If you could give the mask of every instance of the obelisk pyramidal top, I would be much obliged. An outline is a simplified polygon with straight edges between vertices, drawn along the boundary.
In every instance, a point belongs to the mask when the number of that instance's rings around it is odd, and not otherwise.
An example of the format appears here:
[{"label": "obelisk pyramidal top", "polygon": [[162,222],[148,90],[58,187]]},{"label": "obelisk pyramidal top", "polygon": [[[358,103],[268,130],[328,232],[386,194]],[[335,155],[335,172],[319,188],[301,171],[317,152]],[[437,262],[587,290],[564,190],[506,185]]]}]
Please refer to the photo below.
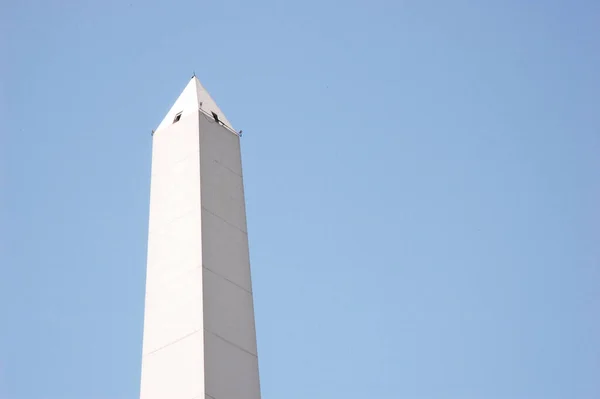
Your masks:
[{"label": "obelisk pyramidal top", "polygon": [[141,385],[140,399],[260,399],[257,351],[240,149],[240,138],[209,94],[194,75],[153,134],[151,184]]}]

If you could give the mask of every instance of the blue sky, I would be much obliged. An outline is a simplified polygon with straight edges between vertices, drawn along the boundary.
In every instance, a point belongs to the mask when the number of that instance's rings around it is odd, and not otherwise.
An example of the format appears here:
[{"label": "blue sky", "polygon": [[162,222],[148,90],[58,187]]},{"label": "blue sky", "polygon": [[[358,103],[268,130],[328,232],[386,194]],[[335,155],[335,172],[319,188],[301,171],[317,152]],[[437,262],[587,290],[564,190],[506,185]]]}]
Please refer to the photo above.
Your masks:
[{"label": "blue sky", "polygon": [[302,1],[51,1],[2,1],[0,16],[1,119],[0,390],[1,399],[135,399],[139,393],[151,140],[150,135],[195,71],[235,127],[244,130],[243,155],[263,399],[481,399],[594,399],[600,397],[600,288],[600,186],[598,182],[600,142],[600,3],[596,1]]}]

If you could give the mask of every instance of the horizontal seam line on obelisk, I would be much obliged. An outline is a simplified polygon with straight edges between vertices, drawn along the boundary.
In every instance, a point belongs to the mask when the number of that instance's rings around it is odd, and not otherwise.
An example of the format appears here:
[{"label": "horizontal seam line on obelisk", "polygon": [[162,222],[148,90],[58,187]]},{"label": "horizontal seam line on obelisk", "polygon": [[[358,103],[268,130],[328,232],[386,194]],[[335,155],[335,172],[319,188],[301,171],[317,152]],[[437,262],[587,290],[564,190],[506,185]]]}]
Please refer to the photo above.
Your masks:
[{"label": "horizontal seam line on obelisk", "polygon": [[171,172],[174,167],[183,162],[195,156],[199,156],[199,150],[198,150],[191,153],[186,156],[176,160],[172,162],[169,169],[160,173],[152,173],[151,171],[151,177],[165,175],[170,172]]},{"label": "horizontal seam line on obelisk", "polygon": [[237,287],[241,289],[247,293],[251,295],[253,295],[251,291],[248,290],[242,286],[229,279],[222,275],[207,267],[203,264],[202,267],[207,270],[211,272],[217,276],[232,284]]},{"label": "horizontal seam line on obelisk", "polygon": [[202,329],[198,329],[182,337],[163,346],[148,353],[143,355],[144,356],[148,356],[153,354],[176,343],[181,341],[201,331],[202,331]]},{"label": "horizontal seam line on obelisk", "polygon": [[247,234],[248,233],[239,227],[229,222],[220,216],[207,209],[206,207],[202,206],[201,207],[201,208],[209,213],[223,221],[229,225],[239,230],[245,234]]},{"label": "horizontal seam line on obelisk", "polygon": [[237,173],[236,172],[217,160],[212,160],[216,163],[229,171],[238,177],[242,178],[243,180],[243,176]]},{"label": "horizontal seam line on obelisk", "polygon": [[257,357],[257,354],[255,354],[230,341],[215,333],[211,331],[206,328],[204,328],[204,331],[209,333],[215,336],[225,342],[243,351],[244,352],[249,354],[255,357]]}]

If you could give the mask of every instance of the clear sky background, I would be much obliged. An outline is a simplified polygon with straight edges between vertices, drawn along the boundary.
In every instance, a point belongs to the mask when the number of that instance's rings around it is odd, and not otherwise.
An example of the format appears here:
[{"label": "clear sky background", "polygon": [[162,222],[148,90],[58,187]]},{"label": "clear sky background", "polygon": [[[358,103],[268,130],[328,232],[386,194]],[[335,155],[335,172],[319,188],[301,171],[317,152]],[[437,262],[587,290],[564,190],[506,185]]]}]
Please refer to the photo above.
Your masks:
[{"label": "clear sky background", "polygon": [[600,399],[600,2],[596,1],[274,1],[14,1],[2,0],[0,11],[1,124],[0,399],[136,399],[139,393],[151,145],[151,134],[195,71],[237,130],[244,129],[243,154],[263,399]]}]

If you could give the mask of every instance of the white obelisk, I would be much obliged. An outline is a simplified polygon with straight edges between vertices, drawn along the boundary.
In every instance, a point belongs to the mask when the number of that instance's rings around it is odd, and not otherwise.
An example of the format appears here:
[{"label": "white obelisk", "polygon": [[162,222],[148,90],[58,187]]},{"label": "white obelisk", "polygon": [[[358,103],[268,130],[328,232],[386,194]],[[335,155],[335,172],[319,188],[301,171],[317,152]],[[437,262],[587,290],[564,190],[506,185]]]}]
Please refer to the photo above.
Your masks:
[{"label": "white obelisk", "polygon": [[240,138],[198,79],[194,76],[153,134],[151,189],[141,384],[140,399],[260,399],[257,351],[240,150]]}]

